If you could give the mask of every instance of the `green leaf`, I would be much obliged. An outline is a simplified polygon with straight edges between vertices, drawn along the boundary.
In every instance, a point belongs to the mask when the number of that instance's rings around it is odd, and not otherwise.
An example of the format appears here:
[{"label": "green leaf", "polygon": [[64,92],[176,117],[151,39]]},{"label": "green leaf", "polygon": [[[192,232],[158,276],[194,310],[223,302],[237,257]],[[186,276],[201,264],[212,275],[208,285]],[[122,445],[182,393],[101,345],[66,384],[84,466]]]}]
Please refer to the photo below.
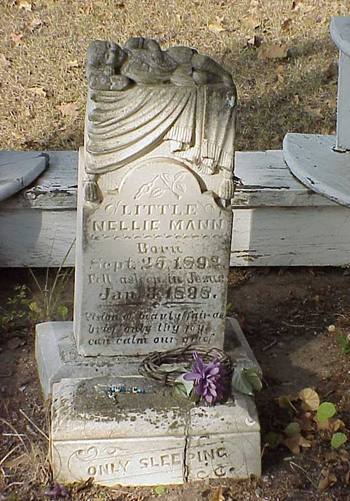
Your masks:
[{"label": "green leaf", "polygon": [[268,445],[269,447],[274,448],[278,446],[281,442],[282,437],[281,436],[281,435],[275,432],[269,432],[265,435],[264,439],[264,443]]},{"label": "green leaf", "polygon": [[316,419],[320,422],[325,422],[336,414],[336,408],[334,404],[329,402],[324,402],[322,403],[321,403],[317,411],[316,415]]},{"label": "green leaf", "polygon": [[258,368],[252,367],[253,368],[244,369],[245,376],[251,385],[254,391],[260,391],[262,388],[262,384],[260,376],[260,372]]},{"label": "green leaf", "polygon": [[59,305],[57,308],[57,312],[58,316],[64,320],[67,318],[69,312],[67,307],[64,305]]},{"label": "green leaf", "polygon": [[334,433],[331,439],[331,444],[332,448],[336,449],[340,447],[346,443],[347,442],[347,438],[346,434],[339,432],[338,433]]},{"label": "green leaf", "polygon": [[254,394],[253,387],[249,380],[246,377],[245,373],[245,369],[242,367],[236,367],[234,370],[232,378],[232,387],[240,393],[252,396]]},{"label": "green leaf", "polygon": [[181,374],[175,379],[175,383],[178,384],[180,384],[184,386],[187,396],[191,396],[190,395],[192,392],[194,385],[194,381],[191,381],[184,379],[184,375],[186,374]]},{"label": "green leaf", "polygon": [[284,431],[288,437],[292,437],[297,435],[300,434],[301,430],[299,423],[295,422],[291,422],[284,430]]},{"label": "green leaf", "polygon": [[337,337],[337,341],[341,349],[342,353],[346,354],[350,354],[350,341],[346,335],[339,334]]},{"label": "green leaf", "polygon": [[40,308],[36,302],[32,302],[29,304],[29,308],[32,312],[36,313],[40,313]]},{"label": "green leaf", "polygon": [[241,366],[237,366],[234,371],[232,379],[232,385],[234,389],[241,393],[253,396],[254,391],[260,391],[262,387],[262,383],[260,377],[260,371],[257,367],[245,368]]},{"label": "green leaf", "polygon": [[155,487],[154,486],[153,492],[158,496],[164,495],[167,491],[167,487],[163,485],[159,485]]}]

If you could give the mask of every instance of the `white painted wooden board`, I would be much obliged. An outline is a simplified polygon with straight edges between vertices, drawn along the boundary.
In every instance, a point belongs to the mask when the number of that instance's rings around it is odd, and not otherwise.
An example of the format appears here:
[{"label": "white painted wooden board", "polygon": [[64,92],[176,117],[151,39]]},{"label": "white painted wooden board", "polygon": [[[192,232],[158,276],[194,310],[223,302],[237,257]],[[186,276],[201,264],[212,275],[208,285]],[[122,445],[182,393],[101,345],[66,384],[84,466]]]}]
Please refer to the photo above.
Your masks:
[{"label": "white painted wooden board", "polygon": [[350,207],[350,151],[344,152],[334,151],[335,141],[335,137],[330,135],[287,133],[283,142],[283,149],[284,159],[291,171],[305,186],[318,193],[340,204]]},{"label": "white painted wooden board", "polygon": [[[284,161],[282,150],[261,152],[237,152],[236,157],[236,174],[244,184],[237,189],[233,204],[234,220],[230,266],[299,266],[304,265],[327,266],[341,266],[350,264],[350,209],[341,206],[307,188],[293,176]],[[0,267],[28,266],[35,267],[60,266],[75,237],[78,152],[74,151],[50,152],[50,166],[34,185],[0,204]],[[64,265],[74,267],[74,248]]]},{"label": "white painted wooden board", "polygon": [[339,57],[339,72],[338,81],[337,104],[337,137],[336,146],[338,150],[350,150],[350,96],[349,92],[350,86],[350,16],[338,16],[332,18],[330,28],[332,39],[337,46],[340,52]]},{"label": "white painted wooden board", "polygon": [[30,157],[22,152],[16,152],[18,153],[2,151],[4,152],[0,152],[0,201],[5,200],[32,183],[45,169],[48,164],[48,156],[37,152],[31,153]]}]

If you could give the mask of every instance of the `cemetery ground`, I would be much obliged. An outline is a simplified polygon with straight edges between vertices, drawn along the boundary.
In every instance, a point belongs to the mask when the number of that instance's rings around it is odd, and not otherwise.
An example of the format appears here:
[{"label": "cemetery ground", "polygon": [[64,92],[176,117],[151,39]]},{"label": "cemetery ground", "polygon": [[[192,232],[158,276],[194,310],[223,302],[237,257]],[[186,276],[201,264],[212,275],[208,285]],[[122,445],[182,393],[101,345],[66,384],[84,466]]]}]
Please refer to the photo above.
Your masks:
[{"label": "cemetery ground", "polygon": [[[260,480],[202,482],[175,487],[102,489],[86,483],[68,487],[69,498],[75,500],[148,500],[152,499],[177,500],[253,500],[350,499],[350,456],[348,444],[337,449],[331,447],[331,436],[335,430],[349,435],[350,426],[349,359],[350,344],[346,341],[350,331],[349,269],[293,268],[251,268],[244,270],[231,270],[228,299],[228,313],[236,315],[264,372],[264,388],[256,397],[262,429],[262,451],[263,475]],[[45,296],[38,289],[36,279],[41,287],[46,283],[46,270],[34,270],[34,276],[27,270],[2,270],[1,313],[2,332],[0,342],[1,437],[0,454],[0,490],[4,500],[30,500],[51,499],[44,493],[50,490],[51,474],[47,460],[48,408],[43,406],[34,355],[34,324],[49,314],[51,319],[72,314],[73,282],[71,273],[62,290],[60,280],[53,296],[52,311],[44,313]],[[336,414],[321,431],[314,418],[316,412],[301,410],[301,400],[293,400],[307,386],[318,393],[302,397],[313,407],[315,398],[336,404]],[[290,438],[284,430],[291,422],[300,424],[301,431]],[[47,290],[51,292],[56,270],[50,270]],[[274,447],[275,438],[280,440],[280,444]]]}]

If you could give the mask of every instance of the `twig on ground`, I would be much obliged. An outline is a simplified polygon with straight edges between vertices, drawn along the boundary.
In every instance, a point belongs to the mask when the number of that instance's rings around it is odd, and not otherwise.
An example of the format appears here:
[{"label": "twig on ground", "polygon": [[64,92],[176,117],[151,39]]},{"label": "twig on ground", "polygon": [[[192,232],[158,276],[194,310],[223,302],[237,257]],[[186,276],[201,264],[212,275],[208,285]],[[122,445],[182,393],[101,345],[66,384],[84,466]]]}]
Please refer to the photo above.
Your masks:
[{"label": "twig on ground", "polygon": [[267,351],[275,345],[277,344],[277,340],[276,338],[268,344],[263,347],[262,350],[263,352]]},{"label": "twig on ground", "polygon": [[4,423],[4,424],[12,429],[15,435],[21,442],[27,452],[28,454],[29,452],[29,451],[24,441],[21,436],[14,427],[13,425],[4,419],[0,417],[0,421]]},{"label": "twig on ground", "polygon": [[[292,324],[285,321],[281,321],[282,324],[288,326],[288,327],[299,328],[304,328],[306,327],[305,324]],[[312,327],[310,326],[309,326],[307,327]]]},{"label": "twig on ground", "polygon": [[0,467],[8,458],[8,457],[20,447],[20,444],[18,444],[10,450],[0,461]]},{"label": "twig on ground", "polygon": [[314,488],[316,491],[318,488],[318,487],[309,476],[306,470],[302,467],[296,463],[292,461],[289,461],[289,463],[292,469],[294,469],[294,467],[298,468],[301,472],[302,471],[307,479]]},{"label": "twig on ground", "polygon": [[32,425],[47,441],[49,441],[49,437],[32,421],[22,409],[19,409],[19,411]]}]

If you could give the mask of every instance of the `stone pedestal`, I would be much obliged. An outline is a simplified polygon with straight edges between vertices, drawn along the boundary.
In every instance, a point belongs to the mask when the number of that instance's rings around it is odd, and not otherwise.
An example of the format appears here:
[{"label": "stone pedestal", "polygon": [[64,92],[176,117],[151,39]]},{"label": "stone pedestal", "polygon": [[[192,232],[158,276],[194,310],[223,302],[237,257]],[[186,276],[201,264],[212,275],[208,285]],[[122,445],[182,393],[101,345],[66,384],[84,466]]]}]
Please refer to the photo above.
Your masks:
[{"label": "stone pedestal", "polygon": [[[118,356],[112,357],[107,356],[85,357],[78,353],[73,332],[73,322],[48,322],[36,325],[36,356],[40,381],[45,399],[51,394],[53,384],[57,383],[66,378],[91,378],[99,376],[139,376],[138,369],[143,357]],[[227,317],[225,332],[225,349],[230,355],[232,359],[241,362],[243,366],[250,367],[250,366],[259,367],[257,362],[236,319]]]},{"label": "stone pedestal", "polygon": [[[86,380],[66,379],[54,385],[51,442],[52,467],[57,481],[65,483],[93,478],[94,482],[105,486],[132,485],[180,484],[188,481],[225,478],[246,478],[252,475],[259,476],[261,472],[259,423],[253,399],[236,393],[227,403],[213,407],[196,406],[187,400],[174,398],[169,388],[148,382],[142,378],[116,377],[105,377]],[[121,383],[129,387],[136,386],[144,390],[145,394],[126,394],[118,396],[117,403],[107,397],[108,385]]]}]

